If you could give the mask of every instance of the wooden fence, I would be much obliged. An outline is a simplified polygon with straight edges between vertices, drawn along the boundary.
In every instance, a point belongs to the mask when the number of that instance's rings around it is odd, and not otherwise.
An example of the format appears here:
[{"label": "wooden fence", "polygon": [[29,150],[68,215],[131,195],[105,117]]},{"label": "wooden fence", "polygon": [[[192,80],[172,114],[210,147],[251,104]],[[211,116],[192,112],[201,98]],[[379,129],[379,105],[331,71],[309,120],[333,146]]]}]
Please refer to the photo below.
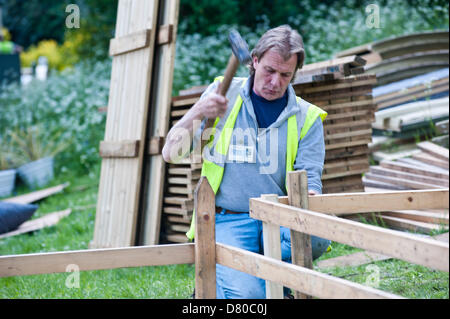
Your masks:
[{"label": "wooden fence", "polygon": [[[0,277],[65,272],[68,265],[75,264],[82,271],[131,267],[168,265],[173,264],[195,264],[195,276],[196,298],[216,298],[216,264],[227,266],[267,280],[266,290],[268,298],[283,298],[281,287],[285,286],[296,290],[296,298],[307,298],[311,296],[322,298],[402,298],[396,295],[312,270],[310,235],[314,235],[356,247],[380,253],[442,271],[449,271],[449,244],[427,238],[344,219],[337,216],[358,212],[415,209],[440,209],[449,207],[449,189],[424,191],[402,191],[382,193],[357,193],[308,196],[306,179],[304,172],[291,172],[289,176],[289,195],[280,197],[276,195],[264,195],[260,198],[250,199],[250,216],[263,222],[265,256],[215,242],[215,199],[214,194],[206,178],[202,178],[197,186],[195,197],[196,217],[196,239],[195,243],[70,251],[4,256],[0,256]],[[279,225],[291,228],[293,259],[292,264],[281,261],[281,254],[279,236]]]}]

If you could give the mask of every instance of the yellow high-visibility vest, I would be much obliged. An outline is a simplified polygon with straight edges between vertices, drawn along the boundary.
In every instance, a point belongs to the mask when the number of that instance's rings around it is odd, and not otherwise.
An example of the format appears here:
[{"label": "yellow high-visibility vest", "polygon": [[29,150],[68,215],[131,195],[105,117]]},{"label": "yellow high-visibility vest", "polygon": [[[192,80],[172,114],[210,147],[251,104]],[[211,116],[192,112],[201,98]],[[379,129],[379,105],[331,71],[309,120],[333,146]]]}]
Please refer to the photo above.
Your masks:
[{"label": "yellow high-visibility vest", "polygon": [[[225,156],[227,155],[232,134],[238,114],[241,108],[243,101],[239,93],[237,98],[221,132],[219,138],[215,147],[215,151]],[[294,163],[297,156],[298,146],[298,131],[296,115],[294,114],[288,118],[287,136],[286,167],[286,186],[287,180],[288,172],[293,171]],[[216,195],[223,177],[224,167],[203,158],[201,176],[205,176]],[[323,122],[328,114],[318,107],[311,104],[308,109],[304,123],[300,133],[300,140],[304,137],[319,116]],[[195,210],[193,214],[190,228],[186,235],[191,241],[194,238],[195,232]],[[220,118],[217,118],[213,126],[214,130]],[[211,147],[214,133],[213,131],[212,138],[209,143]],[[221,80],[222,76],[215,79]],[[297,103],[301,99],[297,97]]]}]

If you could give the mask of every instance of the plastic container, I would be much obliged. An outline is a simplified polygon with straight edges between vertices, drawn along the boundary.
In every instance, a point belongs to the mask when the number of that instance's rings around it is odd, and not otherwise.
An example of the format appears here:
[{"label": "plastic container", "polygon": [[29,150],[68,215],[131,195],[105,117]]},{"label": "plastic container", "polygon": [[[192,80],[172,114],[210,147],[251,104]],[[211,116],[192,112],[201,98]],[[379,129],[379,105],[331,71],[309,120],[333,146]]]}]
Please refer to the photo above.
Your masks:
[{"label": "plastic container", "polygon": [[13,191],[15,186],[16,170],[14,169],[10,169],[6,170],[1,170],[0,173],[0,197],[6,197],[11,195]]},{"label": "plastic container", "polygon": [[46,157],[41,159],[25,164],[17,168],[17,172],[20,177],[28,187],[32,188],[36,188],[44,186],[51,181],[54,177],[54,164],[53,157]]}]

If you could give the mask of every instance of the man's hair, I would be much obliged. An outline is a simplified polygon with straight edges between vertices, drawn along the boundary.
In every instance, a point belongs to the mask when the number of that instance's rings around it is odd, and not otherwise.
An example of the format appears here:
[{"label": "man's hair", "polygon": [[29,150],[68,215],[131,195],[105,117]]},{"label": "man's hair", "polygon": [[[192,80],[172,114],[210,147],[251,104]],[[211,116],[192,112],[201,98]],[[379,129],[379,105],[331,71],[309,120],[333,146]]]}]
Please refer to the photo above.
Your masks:
[{"label": "man's hair", "polygon": [[[271,29],[264,33],[262,37],[259,40],[255,47],[251,52],[252,59],[255,55],[259,61],[269,49],[273,49],[283,57],[286,62],[293,54],[297,54],[297,64],[294,73],[303,66],[305,55],[303,40],[299,33],[288,25],[281,25],[281,26]],[[255,71],[253,65],[253,61],[249,62],[250,75],[254,75]]]}]

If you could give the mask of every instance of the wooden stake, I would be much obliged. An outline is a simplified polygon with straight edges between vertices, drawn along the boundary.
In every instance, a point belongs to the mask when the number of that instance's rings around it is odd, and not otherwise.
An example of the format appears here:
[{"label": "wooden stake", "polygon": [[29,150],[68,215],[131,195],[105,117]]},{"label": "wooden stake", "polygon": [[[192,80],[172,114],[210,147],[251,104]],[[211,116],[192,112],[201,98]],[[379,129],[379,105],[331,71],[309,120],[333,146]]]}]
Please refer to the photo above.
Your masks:
[{"label": "wooden stake", "polygon": [[[288,197],[289,205],[300,208],[308,209],[308,193],[307,174],[305,170],[300,171],[288,172]],[[310,234],[302,233],[291,229],[291,247],[292,263],[304,267],[311,269],[313,268],[312,259],[312,253],[311,238]],[[295,299],[309,299],[312,297],[296,291],[294,294]]]},{"label": "wooden stake", "polygon": [[[263,234],[264,254],[265,256],[273,258],[277,260],[281,260],[281,252],[280,231],[280,227],[272,223],[263,222]],[[266,281],[266,299],[283,299],[283,288],[281,284],[275,283],[271,281]],[[261,196],[261,198],[269,201],[278,202],[278,196],[275,194],[265,194]]]},{"label": "wooden stake", "polygon": [[194,203],[196,215],[195,236],[195,299],[216,299],[216,256],[215,251],[216,247],[215,242],[215,195],[206,177],[201,177],[195,191]]}]

